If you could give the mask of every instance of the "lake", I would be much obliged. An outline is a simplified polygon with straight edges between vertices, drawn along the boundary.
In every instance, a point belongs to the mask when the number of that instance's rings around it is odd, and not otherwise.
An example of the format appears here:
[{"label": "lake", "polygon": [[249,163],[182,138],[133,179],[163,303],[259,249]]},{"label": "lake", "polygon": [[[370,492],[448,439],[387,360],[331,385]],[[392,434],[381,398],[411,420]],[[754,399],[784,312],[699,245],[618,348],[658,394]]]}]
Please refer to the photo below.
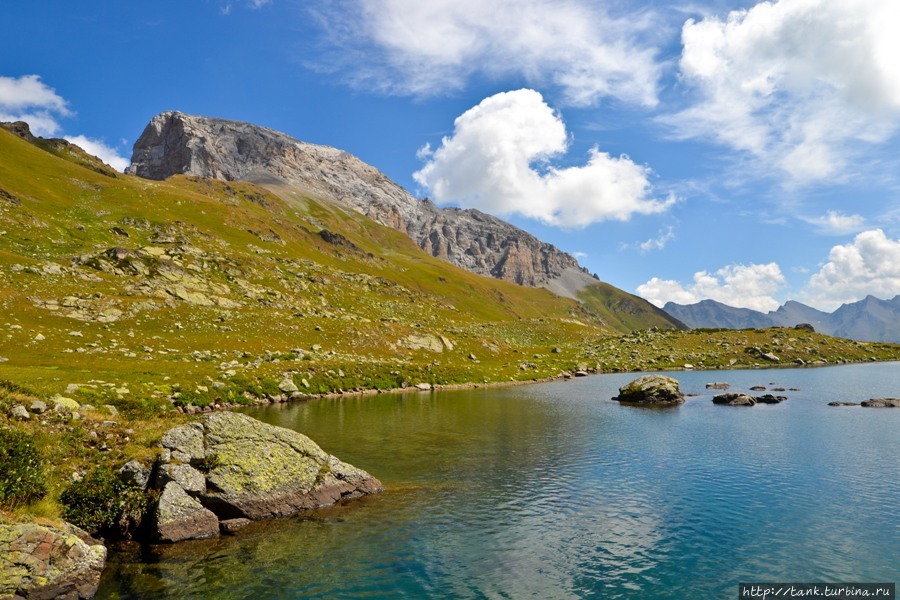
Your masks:
[{"label": "lake", "polygon": [[[821,368],[670,373],[690,396],[682,406],[658,410],[622,405],[609,399],[637,374],[602,375],[531,386],[317,400],[245,411],[263,421],[304,432],[330,453],[375,475],[387,486],[385,493],[297,517],[254,523],[231,536],[167,546],[132,547],[111,555],[97,598],[736,598],[739,581],[897,582],[900,570],[900,410],[827,406],[828,402],[900,396],[900,364],[884,363]],[[796,388],[782,404],[735,407],[713,405],[706,382],[727,381],[735,392],[754,386]]]}]

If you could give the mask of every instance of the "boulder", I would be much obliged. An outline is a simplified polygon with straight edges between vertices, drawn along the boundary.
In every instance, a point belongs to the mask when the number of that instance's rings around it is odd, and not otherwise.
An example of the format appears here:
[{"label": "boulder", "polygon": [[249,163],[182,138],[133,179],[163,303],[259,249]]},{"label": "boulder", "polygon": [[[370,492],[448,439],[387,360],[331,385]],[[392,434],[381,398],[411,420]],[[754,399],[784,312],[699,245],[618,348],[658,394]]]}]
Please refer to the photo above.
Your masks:
[{"label": "boulder", "polygon": [[754,397],[755,401],[762,404],[777,404],[787,399],[785,396],[778,396],[770,394],[763,395]]},{"label": "boulder", "polygon": [[619,395],[613,399],[623,402],[660,405],[667,405],[680,404],[684,402],[684,394],[680,391],[678,381],[670,377],[659,375],[649,375],[640,377],[619,389]]},{"label": "boulder", "polygon": [[900,408],[900,398],[876,398],[861,402],[861,406],[866,407],[876,407],[880,408],[891,407],[895,407]]},{"label": "boulder", "polygon": [[194,495],[206,492],[206,483],[205,476],[199,471],[188,464],[162,464],[158,470],[156,487],[163,489],[170,482],[176,482],[184,491]]},{"label": "boulder", "polygon": [[97,589],[101,573],[105,565],[107,551],[102,543],[89,537],[87,533],[70,524],[64,523],[59,527],[26,523],[0,524],[0,598],[48,599],[53,598],[64,598],[72,600],[93,597]]},{"label": "boulder", "polygon": [[192,423],[169,429],[162,437],[161,443],[164,448],[171,451],[171,460],[188,463],[192,460],[204,459],[206,455],[203,436],[203,425],[199,423]]},{"label": "boulder", "polygon": [[168,482],[160,495],[154,518],[154,540],[162,542],[174,542],[191,539],[202,539],[216,536],[219,532],[219,521],[215,514],[207,509],[197,500],[191,497],[176,482]]},{"label": "boulder", "polygon": [[248,518],[253,519],[294,514],[300,510],[329,505],[339,500],[383,491],[382,484],[366,472],[343,462],[325,452],[306,436],[291,430],[268,425],[242,414],[226,412],[208,414],[204,418],[205,443],[208,457],[207,492],[200,497],[203,504],[222,518]]},{"label": "boulder", "polygon": [[730,388],[730,384],[723,382],[713,382],[705,384],[706,389],[726,390]]},{"label": "boulder", "polygon": [[755,398],[749,395],[740,393],[728,392],[730,393],[720,394],[713,397],[713,403],[715,404],[733,406],[754,406],[757,402]]},{"label": "boulder", "polygon": [[151,469],[142,463],[136,460],[132,460],[124,465],[119,470],[119,477],[125,482],[141,489],[146,489],[148,485],[151,473]]},{"label": "boulder", "polygon": [[828,403],[828,406],[860,406],[860,403],[854,402],[833,401]]},{"label": "boulder", "polygon": [[27,409],[22,405],[15,405],[10,409],[9,413],[12,418],[20,420],[26,420],[30,419],[30,415]]},{"label": "boulder", "polygon": [[78,402],[70,398],[59,396],[51,399],[56,403],[54,409],[56,412],[67,413],[73,413],[79,410],[80,406]]},{"label": "boulder", "polygon": [[47,411],[47,407],[46,403],[40,400],[34,400],[31,405],[30,409],[32,413],[38,414],[42,414]]},{"label": "boulder", "polygon": [[289,394],[292,393],[300,391],[298,387],[290,378],[285,377],[279,384],[278,386],[281,392]]}]

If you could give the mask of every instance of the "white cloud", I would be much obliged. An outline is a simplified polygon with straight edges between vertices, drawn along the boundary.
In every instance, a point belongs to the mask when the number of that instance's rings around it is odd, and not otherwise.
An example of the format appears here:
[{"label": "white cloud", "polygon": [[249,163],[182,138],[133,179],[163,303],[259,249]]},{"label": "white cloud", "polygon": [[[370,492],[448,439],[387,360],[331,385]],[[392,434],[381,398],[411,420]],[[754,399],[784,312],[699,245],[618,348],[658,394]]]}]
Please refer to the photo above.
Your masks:
[{"label": "white cloud", "polygon": [[880,298],[891,298],[900,293],[900,240],[889,239],[881,229],[874,229],[857,234],[852,244],[834,246],[829,253],[828,260],[810,279],[803,295],[805,301],[824,310],[832,310],[844,303],[857,301],[870,294]]},{"label": "white cloud", "polygon": [[747,308],[765,312],[777,309],[780,304],[772,295],[785,284],[785,279],[778,265],[774,263],[759,265],[728,265],[713,273],[702,271],[694,274],[692,284],[686,287],[674,280],[662,280],[655,277],[646,283],[637,287],[637,293],[655,305],[662,307],[666,302],[671,301],[681,304],[690,304],[705,299],[711,299],[734,307]]},{"label": "white cloud", "polygon": [[638,247],[641,253],[647,253],[654,250],[661,250],[665,248],[669,242],[675,239],[674,228],[669,225],[665,231],[660,231],[658,236],[655,238],[649,239],[639,244]]},{"label": "white cloud", "polygon": [[80,147],[87,152],[101,159],[101,160],[120,172],[124,172],[125,168],[130,164],[130,160],[120,155],[118,150],[105,144],[103,141],[89,138],[83,135],[76,136],[64,136],[66,140]]},{"label": "white cloud", "polygon": [[682,33],[683,51],[679,62],[684,83],[700,94],[700,101],[686,110],[666,119],[682,137],[705,137],[748,154],[763,163],[778,168],[794,181],[802,182],[838,176],[855,149],[886,140],[896,132],[900,115],[900,73],[895,60],[900,54],[900,3],[888,0],[779,0],[759,3],[751,9],[732,11],[725,20],[713,17],[685,23]]},{"label": "white cloud", "polygon": [[0,121],[26,121],[35,135],[42,136],[52,135],[58,132],[60,127],[56,119],[72,115],[67,102],[51,88],[41,81],[38,75],[27,75],[17,78],[0,76]]},{"label": "white cloud", "polygon": [[646,106],[657,104],[657,83],[661,71],[653,52],[640,39],[654,33],[651,13],[632,12],[626,19],[613,16],[599,3],[582,0],[424,0],[335,0],[316,10],[320,20],[331,35],[330,44],[344,51],[357,50],[350,59],[344,58],[341,66],[350,68],[358,85],[383,92],[428,96],[459,90],[474,76],[522,78],[533,85],[553,85],[562,90],[569,104],[590,105],[607,96]]},{"label": "white cloud", "polygon": [[492,95],[456,119],[453,135],[443,138],[440,148],[419,153],[430,157],[425,166],[413,175],[416,181],[428,189],[437,203],[455,203],[503,216],[518,214],[553,225],[568,227],[581,227],[604,220],[627,220],[634,214],[649,214],[665,211],[674,199],[656,200],[651,197],[650,168],[635,163],[625,156],[616,158],[595,148],[590,151],[586,165],[555,169],[548,160],[566,152],[568,140],[564,123],[536,91],[524,89]]},{"label": "white cloud", "polygon": [[802,217],[803,220],[815,226],[821,233],[829,235],[844,235],[861,231],[866,225],[865,218],[857,214],[849,215],[833,210],[829,210],[823,215],[816,217]]}]

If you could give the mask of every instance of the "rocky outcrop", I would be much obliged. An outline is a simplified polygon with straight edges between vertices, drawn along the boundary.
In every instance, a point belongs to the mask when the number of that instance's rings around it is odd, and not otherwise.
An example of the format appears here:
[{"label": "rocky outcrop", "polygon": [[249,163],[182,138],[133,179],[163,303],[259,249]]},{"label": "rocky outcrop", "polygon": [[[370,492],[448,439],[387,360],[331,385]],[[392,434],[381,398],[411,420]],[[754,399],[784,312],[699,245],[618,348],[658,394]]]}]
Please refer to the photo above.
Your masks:
[{"label": "rocky outcrop", "polygon": [[290,430],[265,424],[248,416],[236,413],[222,412],[206,415],[202,421],[172,428],[162,438],[163,452],[162,461],[157,470],[156,487],[163,489],[154,517],[153,540],[171,542],[217,535],[221,526],[226,530],[232,529],[236,519],[256,519],[290,515],[302,510],[329,505],[339,501],[382,491],[381,483],[366,472],[343,462],[327,453],[306,436]]},{"label": "rocky outcrop", "polygon": [[732,392],[715,395],[712,400],[714,404],[732,406],[753,406],[757,403],[755,398],[747,394]]},{"label": "rocky outcrop", "polygon": [[900,408],[900,399],[896,398],[876,398],[861,402],[861,406],[866,407],[884,408],[893,407]]},{"label": "rocky outcrop", "polygon": [[58,598],[73,600],[81,598],[92,598],[97,589],[101,573],[105,564],[107,550],[100,542],[89,537],[87,533],[69,524],[56,527],[28,523],[0,524],[0,598],[22,598],[32,600]]},{"label": "rocky outcrop", "polygon": [[786,400],[786,396],[767,394],[757,396],[753,396],[748,394],[735,392],[730,392],[714,396],[712,400],[714,404],[733,406],[754,406],[757,404],[778,404]]},{"label": "rocky outcrop", "polygon": [[499,219],[476,210],[440,209],[427,199],[416,199],[382,173],[348,153],[334,148],[305,143],[273,130],[241,122],[186,115],[179,112],[165,112],[153,118],[135,145],[129,173],[152,179],[163,179],[176,174],[187,174],[223,180],[243,180],[263,184],[287,184],[311,197],[328,201],[359,212],[384,225],[404,232],[428,253],[471,271],[528,286],[547,287],[559,294],[574,297],[577,291],[597,281],[580,267],[574,257]]},{"label": "rocky outcrop", "polygon": [[618,397],[613,398],[621,402],[656,405],[672,405],[684,403],[684,395],[680,390],[678,381],[670,377],[659,375],[650,375],[641,377],[620,388]]}]

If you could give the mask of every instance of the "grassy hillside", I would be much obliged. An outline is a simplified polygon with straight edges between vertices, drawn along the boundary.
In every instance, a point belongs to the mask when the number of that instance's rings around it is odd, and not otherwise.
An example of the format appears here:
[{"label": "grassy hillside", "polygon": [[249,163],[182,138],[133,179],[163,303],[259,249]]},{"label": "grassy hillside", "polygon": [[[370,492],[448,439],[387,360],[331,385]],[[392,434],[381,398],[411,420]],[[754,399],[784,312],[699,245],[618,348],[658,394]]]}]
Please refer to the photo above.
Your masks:
[{"label": "grassy hillside", "polygon": [[654,327],[684,329],[686,326],[665,312],[659,309],[640,298],[627,293],[604,282],[599,282],[584,289],[578,293],[578,297],[589,312],[593,313],[605,323],[617,331],[626,332]]},{"label": "grassy hillside", "polygon": [[[57,494],[78,474],[101,462],[119,466],[131,457],[149,457],[163,430],[186,417],[178,409],[249,403],[296,389],[295,396],[354,390],[391,389],[424,383],[435,384],[524,381],[579,371],[618,371],[680,368],[689,363],[699,368],[892,359],[900,359],[900,346],[851,342],[793,330],[693,332],[652,330],[621,336],[616,332],[672,323],[641,311],[616,289],[599,283],[582,293],[583,304],[548,292],[475,275],[421,252],[405,235],[288,189],[267,190],[252,185],[177,177],[161,183],[113,173],[68,147],[30,143],[0,128],[0,428],[12,427],[33,433],[48,466],[48,500],[19,510],[47,516],[58,516]],[[79,402],[79,418],[52,411],[15,422],[9,409],[43,399],[52,408],[60,396]],[[776,364],[763,355],[778,354]]]},{"label": "grassy hillside", "polygon": [[[516,377],[522,372],[509,363],[512,356],[580,343],[607,330],[577,303],[549,293],[471,274],[421,252],[407,237],[364,218],[284,191],[280,196],[252,185],[183,178],[158,183],[125,176],[109,177],[0,131],[0,308],[6,317],[0,324],[0,376],[44,394],[63,393],[70,385],[102,380],[95,392],[105,400],[127,402],[129,396],[168,395],[173,381],[188,389],[231,370],[250,378],[281,378],[284,371],[299,371],[314,393],[334,388],[395,387],[406,381],[440,383]],[[331,362],[352,366],[343,378],[327,374]],[[131,394],[112,393],[126,386]]]}]

